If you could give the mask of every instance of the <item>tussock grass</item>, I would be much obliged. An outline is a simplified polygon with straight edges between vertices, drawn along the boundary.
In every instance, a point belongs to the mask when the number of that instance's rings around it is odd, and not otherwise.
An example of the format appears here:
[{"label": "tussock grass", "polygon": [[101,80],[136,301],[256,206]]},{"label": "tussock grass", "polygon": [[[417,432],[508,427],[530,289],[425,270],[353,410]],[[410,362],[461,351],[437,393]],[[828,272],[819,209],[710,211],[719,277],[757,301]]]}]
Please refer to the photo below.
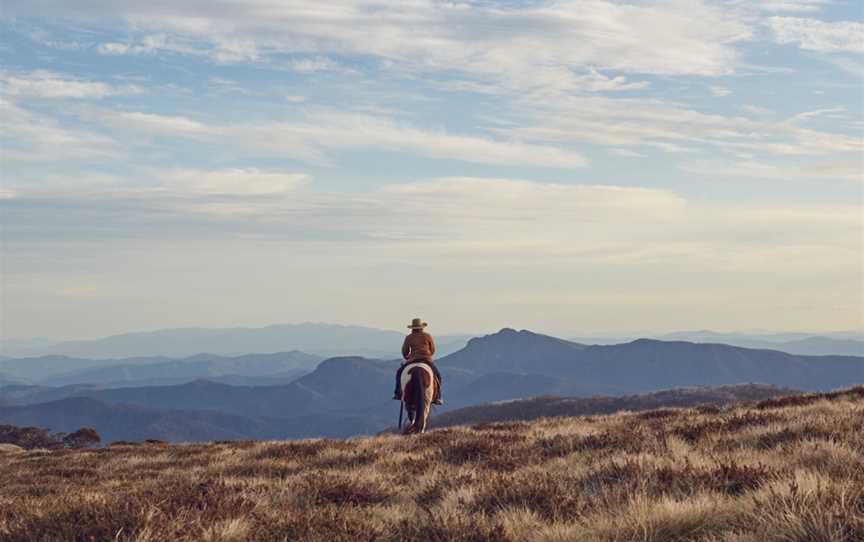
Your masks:
[{"label": "tussock grass", "polygon": [[107,540],[144,541],[170,540],[449,541],[553,541],[850,542],[864,540],[864,386],[840,392],[780,398],[726,408],[669,409],[577,418],[551,418],[530,422],[485,423],[471,427],[452,427],[412,437],[384,436],[338,441],[320,439],[290,442],[224,442],[186,445],[122,444],[91,450],[16,450],[0,454],[0,541]]}]

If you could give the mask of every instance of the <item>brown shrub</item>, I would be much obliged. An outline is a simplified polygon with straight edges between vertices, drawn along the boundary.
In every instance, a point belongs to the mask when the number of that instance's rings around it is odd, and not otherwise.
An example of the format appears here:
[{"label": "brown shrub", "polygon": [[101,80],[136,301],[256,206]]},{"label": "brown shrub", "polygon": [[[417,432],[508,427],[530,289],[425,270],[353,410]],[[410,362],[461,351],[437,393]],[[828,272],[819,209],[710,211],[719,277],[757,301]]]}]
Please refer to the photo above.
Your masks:
[{"label": "brown shrub", "polygon": [[455,440],[448,445],[442,446],[437,454],[440,460],[449,465],[478,464],[478,467],[496,470],[513,470],[529,460],[531,453],[526,447],[519,445],[526,440],[525,436],[518,433],[495,433],[486,434],[470,433]]},{"label": "brown shrub", "polygon": [[508,542],[512,540],[507,534],[503,526],[482,516],[468,516],[438,513],[428,510],[424,510],[425,516],[404,518],[396,526],[393,532],[388,535],[384,540],[401,541],[458,542]]},{"label": "brown shrub", "polygon": [[716,467],[706,473],[700,485],[708,489],[734,495],[740,495],[746,491],[756,489],[776,474],[773,470],[761,464],[755,465],[743,465],[730,460],[730,462],[718,463]]},{"label": "brown shrub", "polygon": [[321,452],[327,449],[345,449],[348,443],[327,439],[272,443],[268,443],[264,445],[262,450],[253,455],[253,459],[293,459],[306,460],[316,456]]},{"label": "brown shrub", "polygon": [[219,470],[227,476],[246,478],[254,478],[261,477],[275,479],[281,479],[301,473],[307,469],[295,465],[287,464],[274,461],[259,461],[257,462],[249,462],[223,467]]},{"label": "brown shrub", "polygon": [[349,475],[327,473],[320,471],[302,477],[297,483],[298,489],[304,494],[304,498],[308,503],[317,505],[332,504],[342,506],[368,506],[383,503],[394,496],[394,492],[387,488],[381,479],[369,479],[353,477]]},{"label": "brown shrub", "polygon": [[527,429],[530,427],[530,423],[526,422],[491,422],[489,423],[483,423],[472,426],[472,429],[476,431],[498,431],[509,432]]},{"label": "brown shrub", "polygon": [[772,449],[782,445],[791,444],[808,439],[820,439],[829,440],[833,438],[834,434],[831,430],[813,425],[807,425],[802,428],[791,429],[787,427],[780,430],[767,433],[759,436],[756,440],[755,447],[759,449]]},{"label": "brown shrub", "polygon": [[794,395],[768,399],[757,402],[755,408],[759,410],[763,410],[805,406],[813,403],[822,399],[822,396],[816,395]]},{"label": "brown shrub", "polygon": [[539,449],[538,453],[545,459],[550,459],[568,456],[576,453],[599,452],[611,453],[616,452],[637,453],[641,451],[651,442],[656,442],[654,437],[645,427],[638,425],[632,425],[628,427],[619,427],[611,428],[601,432],[583,436],[575,435],[556,435],[539,439],[536,445]]},{"label": "brown shrub", "polygon": [[548,520],[554,521],[575,519],[587,507],[587,503],[581,498],[579,480],[555,473],[529,471],[528,473],[512,475],[495,475],[481,486],[472,506],[472,511],[492,515],[506,508],[523,508],[531,511]]},{"label": "brown shrub", "polygon": [[72,433],[64,436],[62,440],[64,446],[75,449],[86,448],[97,445],[101,442],[101,439],[97,432],[92,428],[82,428]]},{"label": "brown shrub", "polygon": [[734,433],[746,427],[765,425],[782,419],[779,415],[747,411],[735,413],[729,416],[710,417],[702,421],[677,427],[673,430],[674,434],[691,443],[699,441],[709,434],[728,433]]},{"label": "brown shrub", "polygon": [[254,527],[250,531],[248,540],[300,541],[309,542],[371,541],[381,540],[385,533],[383,527],[369,521],[366,513],[361,508],[339,507],[322,505],[280,510],[254,510],[250,516],[254,522]]},{"label": "brown shrub", "polygon": [[326,469],[354,469],[367,466],[372,464],[379,460],[379,455],[370,450],[350,450],[324,459],[317,457],[309,461],[305,464],[307,468]]},{"label": "brown shrub", "polygon": [[664,419],[682,416],[684,412],[677,409],[661,408],[659,409],[647,411],[637,414],[637,418],[645,420],[651,420]]}]

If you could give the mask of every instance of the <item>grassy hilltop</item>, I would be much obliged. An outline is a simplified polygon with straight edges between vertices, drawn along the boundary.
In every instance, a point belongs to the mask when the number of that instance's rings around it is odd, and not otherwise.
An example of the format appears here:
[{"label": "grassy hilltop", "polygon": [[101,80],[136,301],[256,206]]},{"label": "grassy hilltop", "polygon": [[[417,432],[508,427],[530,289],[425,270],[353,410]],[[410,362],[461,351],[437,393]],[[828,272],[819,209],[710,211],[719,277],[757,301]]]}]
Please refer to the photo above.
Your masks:
[{"label": "grassy hilltop", "polygon": [[344,441],[323,440],[175,445],[118,445],[96,450],[0,452],[0,540],[379,540],[437,540],[442,541],[529,540],[762,542],[767,541],[864,541],[864,386],[837,393],[779,398],[727,408],[666,409],[601,416],[561,418],[449,428],[414,437],[383,436]]}]

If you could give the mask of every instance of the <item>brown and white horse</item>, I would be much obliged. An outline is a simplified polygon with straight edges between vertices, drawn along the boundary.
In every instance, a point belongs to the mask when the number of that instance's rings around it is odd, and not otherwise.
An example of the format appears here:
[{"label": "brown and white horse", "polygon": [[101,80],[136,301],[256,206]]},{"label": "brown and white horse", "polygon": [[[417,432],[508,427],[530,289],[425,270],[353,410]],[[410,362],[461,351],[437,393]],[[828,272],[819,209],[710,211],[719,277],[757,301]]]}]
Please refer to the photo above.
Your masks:
[{"label": "brown and white horse", "polygon": [[436,382],[431,368],[426,363],[411,363],[404,368],[400,383],[402,387],[402,400],[408,413],[409,423],[403,430],[403,434],[421,433],[425,432],[431,404],[434,397]]}]

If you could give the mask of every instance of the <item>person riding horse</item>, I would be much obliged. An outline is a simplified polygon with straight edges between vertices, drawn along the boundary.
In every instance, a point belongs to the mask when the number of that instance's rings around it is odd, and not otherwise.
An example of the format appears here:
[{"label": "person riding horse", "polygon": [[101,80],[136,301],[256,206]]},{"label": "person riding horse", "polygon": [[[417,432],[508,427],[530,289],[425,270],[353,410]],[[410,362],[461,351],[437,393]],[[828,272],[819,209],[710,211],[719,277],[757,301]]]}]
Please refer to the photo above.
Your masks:
[{"label": "person riding horse", "polygon": [[401,376],[404,369],[408,364],[422,362],[429,366],[432,370],[438,384],[435,388],[435,396],[432,404],[442,405],[441,392],[441,375],[432,358],[435,352],[435,345],[432,336],[423,330],[428,324],[419,318],[414,318],[411,325],[406,326],[413,331],[405,337],[402,348],[402,355],[404,360],[397,372],[396,379],[396,387],[393,400],[401,400]]}]

